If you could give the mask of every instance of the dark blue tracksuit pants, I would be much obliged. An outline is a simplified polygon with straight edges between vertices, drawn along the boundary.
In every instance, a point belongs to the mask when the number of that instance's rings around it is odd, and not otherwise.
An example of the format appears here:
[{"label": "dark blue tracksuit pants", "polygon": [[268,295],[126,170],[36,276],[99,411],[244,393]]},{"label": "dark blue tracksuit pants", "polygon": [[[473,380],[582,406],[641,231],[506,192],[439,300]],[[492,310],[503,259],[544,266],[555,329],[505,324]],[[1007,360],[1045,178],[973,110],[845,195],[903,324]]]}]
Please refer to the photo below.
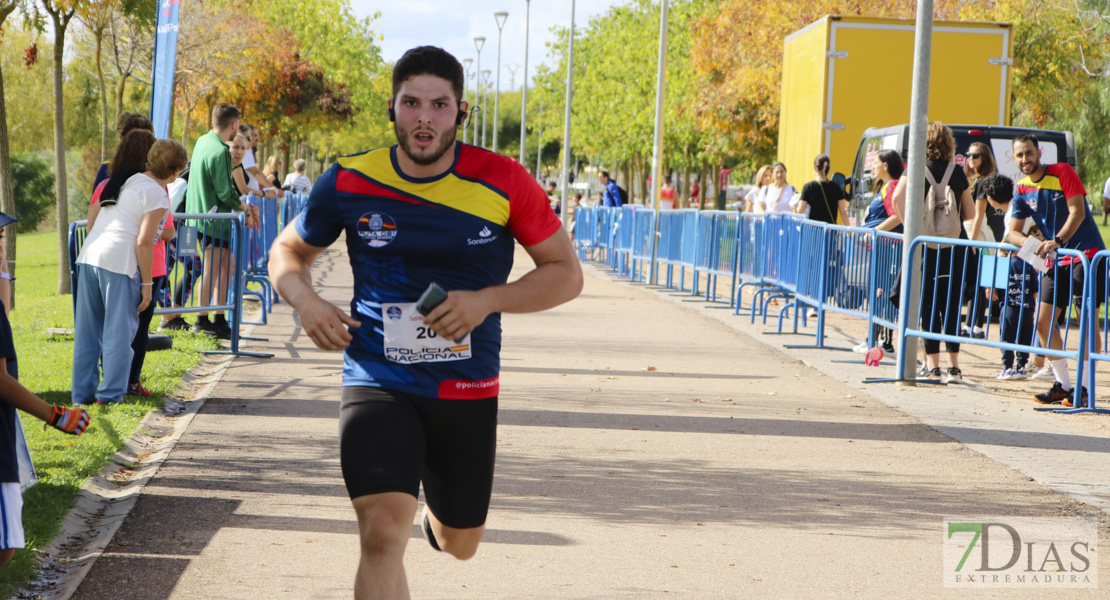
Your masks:
[{"label": "dark blue tracksuit pants", "polygon": [[[1002,329],[1001,334],[1003,342],[1030,345],[1035,344],[1034,335],[1035,297],[1039,284],[1039,275],[1033,267],[1015,256],[1010,258],[1008,285],[1002,319]],[[1013,368],[1015,351],[1003,350],[1003,363],[1006,368]],[[1024,368],[1028,362],[1029,356],[1028,352],[1017,352],[1017,367]]]}]

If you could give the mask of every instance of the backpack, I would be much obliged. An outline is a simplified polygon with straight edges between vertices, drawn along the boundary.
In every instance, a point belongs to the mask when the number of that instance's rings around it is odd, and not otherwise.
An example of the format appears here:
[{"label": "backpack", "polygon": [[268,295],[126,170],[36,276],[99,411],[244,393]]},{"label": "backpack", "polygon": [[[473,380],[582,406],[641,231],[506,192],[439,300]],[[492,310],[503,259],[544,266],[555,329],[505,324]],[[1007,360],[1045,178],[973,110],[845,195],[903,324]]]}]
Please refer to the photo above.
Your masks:
[{"label": "backpack", "polygon": [[959,238],[963,225],[956,196],[952,188],[948,185],[956,164],[950,162],[942,179],[938,184],[933,177],[931,172],[926,167],[925,174],[928,185],[922,219],[922,226],[921,235],[934,237]]},{"label": "backpack", "polygon": [[629,201],[629,196],[627,191],[622,187],[618,183],[617,187],[619,195],[620,206],[628,205]]}]

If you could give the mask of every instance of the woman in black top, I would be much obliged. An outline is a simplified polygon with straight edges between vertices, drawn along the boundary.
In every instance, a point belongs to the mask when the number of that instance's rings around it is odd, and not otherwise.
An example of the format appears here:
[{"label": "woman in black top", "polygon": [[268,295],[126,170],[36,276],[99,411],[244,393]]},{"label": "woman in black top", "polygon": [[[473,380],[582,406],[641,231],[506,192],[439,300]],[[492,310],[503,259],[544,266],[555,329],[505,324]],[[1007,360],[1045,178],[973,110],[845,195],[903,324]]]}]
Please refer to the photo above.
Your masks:
[{"label": "woman in black top", "polygon": [[808,214],[809,219],[830,224],[848,225],[847,202],[839,185],[829,180],[830,160],[828,154],[819,154],[814,161],[814,171],[817,179],[804,185],[800,194],[800,199],[795,211],[800,214]]},{"label": "woman in black top", "polygon": [[[969,249],[942,245],[937,248],[926,247],[922,274],[921,315],[921,330],[955,336],[959,335],[961,296],[961,290],[968,275],[965,265]],[[951,130],[941,122],[929,122],[926,143],[926,167],[936,182],[941,182],[954,157],[955,140]],[[945,342],[949,365],[947,372],[942,373],[940,366],[940,341],[926,339],[924,342],[927,356],[926,377],[939,379],[943,382],[962,382],[962,372],[958,366],[960,343]],[[956,197],[961,220],[969,220],[975,213],[968,180],[962,169],[953,169],[948,184]],[[907,177],[903,174],[895,191],[893,204],[897,214],[905,221]],[[924,203],[930,187],[926,180],[924,194],[919,201]],[[959,239],[968,239],[964,227],[959,227]]]}]

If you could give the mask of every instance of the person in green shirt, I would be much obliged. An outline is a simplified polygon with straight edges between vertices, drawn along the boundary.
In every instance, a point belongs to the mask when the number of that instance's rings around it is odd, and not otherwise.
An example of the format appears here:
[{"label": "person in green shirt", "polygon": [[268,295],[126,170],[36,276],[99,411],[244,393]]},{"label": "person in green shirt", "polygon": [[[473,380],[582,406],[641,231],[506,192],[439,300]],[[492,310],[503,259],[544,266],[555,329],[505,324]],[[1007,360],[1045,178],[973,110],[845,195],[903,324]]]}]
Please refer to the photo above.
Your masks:
[{"label": "person in green shirt", "polygon": [[[239,210],[247,215],[247,227],[258,227],[258,210],[241,199],[232,175],[232,162],[229,143],[237,135],[241,111],[230,103],[220,103],[213,108],[211,124],[214,129],[197,140],[191,158],[189,180],[186,195],[186,212],[191,213],[226,213]],[[213,290],[218,304],[227,296],[229,275],[236,266],[230,250],[230,224],[225,221],[206,221],[200,226],[198,237],[204,250],[201,292],[201,306],[210,306]],[[194,332],[203,333],[223,339],[230,339],[231,331],[222,312],[211,322],[206,312],[201,312],[192,328]]]}]

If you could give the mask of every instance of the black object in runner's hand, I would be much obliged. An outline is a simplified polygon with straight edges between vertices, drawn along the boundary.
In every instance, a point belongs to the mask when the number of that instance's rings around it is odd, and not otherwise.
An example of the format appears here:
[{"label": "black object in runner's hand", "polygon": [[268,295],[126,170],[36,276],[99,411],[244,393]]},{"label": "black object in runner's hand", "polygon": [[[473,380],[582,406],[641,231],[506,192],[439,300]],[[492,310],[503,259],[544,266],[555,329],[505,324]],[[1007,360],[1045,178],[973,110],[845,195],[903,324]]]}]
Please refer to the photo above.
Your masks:
[{"label": "black object in runner's hand", "polygon": [[442,289],[437,283],[432,282],[423,293],[417,302],[416,309],[421,315],[426,316],[431,312],[448,297],[447,292]]}]

